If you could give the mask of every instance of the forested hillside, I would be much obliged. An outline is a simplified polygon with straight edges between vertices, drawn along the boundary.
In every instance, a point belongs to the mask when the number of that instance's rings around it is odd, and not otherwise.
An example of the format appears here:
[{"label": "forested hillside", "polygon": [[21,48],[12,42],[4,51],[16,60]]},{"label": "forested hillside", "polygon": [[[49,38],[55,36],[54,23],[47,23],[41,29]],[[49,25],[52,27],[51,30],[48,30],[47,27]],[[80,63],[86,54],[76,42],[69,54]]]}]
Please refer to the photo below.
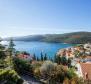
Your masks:
[{"label": "forested hillside", "polygon": [[[75,32],[71,33],[59,34],[52,34],[38,35],[32,35],[20,37],[13,37],[13,40],[18,41],[38,41],[51,42],[56,42],[69,43],[84,43],[91,42],[91,32]],[[3,40],[8,40],[11,38],[6,38]]]}]

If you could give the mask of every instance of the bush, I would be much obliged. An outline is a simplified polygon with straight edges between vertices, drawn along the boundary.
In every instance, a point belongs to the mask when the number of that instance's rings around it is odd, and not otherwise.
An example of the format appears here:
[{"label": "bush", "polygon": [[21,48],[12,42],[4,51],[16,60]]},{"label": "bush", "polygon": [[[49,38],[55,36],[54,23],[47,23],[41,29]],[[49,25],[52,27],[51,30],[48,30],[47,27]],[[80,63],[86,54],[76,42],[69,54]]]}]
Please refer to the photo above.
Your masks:
[{"label": "bush", "polygon": [[52,72],[55,70],[56,66],[56,64],[51,62],[52,61],[45,61],[40,68],[40,72],[42,76],[47,77],[47,76],[51,76]]},{"label": "bush", "polygon": [[33,73],[33,68],[30,63],[24,60],[18,58],[14,58],[14,64],[15,70],[19,72],[20,73],[25,73],[26,71],[31,73],[32,75]]},{"label": "bush", "polygon": [[0,83],[4,83],[5,81],[5,84],[18,84],[16,83],[20,80],[22,80],[22,83],[18,83],[21,84],[23,83],[23,81],[17,73],[13,70],[1,69],[0,70]]},{"label": "bush", "polygon": [[38,61],[34,61],[36,62],[32,63],[33,71],[35,77],[39,79],[41,77],[40,72],[40,68],[43,63],[44,62]]}]

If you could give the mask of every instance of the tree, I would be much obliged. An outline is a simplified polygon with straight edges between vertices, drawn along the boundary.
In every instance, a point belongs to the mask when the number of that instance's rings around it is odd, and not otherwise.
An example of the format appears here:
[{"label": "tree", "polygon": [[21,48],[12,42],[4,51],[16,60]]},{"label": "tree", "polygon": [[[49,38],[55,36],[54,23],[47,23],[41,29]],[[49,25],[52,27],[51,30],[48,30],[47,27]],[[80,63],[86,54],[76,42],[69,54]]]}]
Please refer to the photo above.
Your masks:
[{"label": "tree", "polygon": [[14,44],[12,39],[11,38],[9,44],[8,49],[10,56],[9,55],[10,59],[10,63],[12,68],[14,67],[12,60],[12,56],[13,56],[15,52],[15,47],[14,49],[15,44]]},{"label": "tree", "polygon": [[61,58],[60,56],[55,56],[54,61],[59,64],[60,64]]},{"label": "tree", "polygon": [[24,51],[21,53],[25,55],[30,55],[28,52]]},{"label": "tree", "polygon": [[36,60],[36,56],[34,52],[33,56],[33,60]]},{"label": "tree", "polygon": [[69,57],[68,62],[68,67],[71,67],[71,59]]},{"label": "tree", "polygon": [[53,59],[51,57],[50,60],[51,61],[53,62]]},{"label": "tree", "polygon": [[45,52],[44,61],[47,60],[47,54]]},{"label": "tree", "polygon": [[0,51],[0,59],[2,59],[6,57],[6,55],[4,51]]},{"label": "tree", "polygon": [[41,53],[41,61],[43,61],[44,60],[42,51]]},{"label": "tree", "polygon": [[16,45],[14,44],[12,39],[11,38],[9,44],[8,49],[11,57],[14,53],[15,49],[14,47]]},{"label": "tree", "polygon": [[67,60],[65,56],[62,56],[60,61],[63,65],[67,65]]},{"label": "tree", "polygon": [[39,61],[41,60],[37,57],[37,59],[35,60]]},{"label": "tree", "polygon": [[55,53],[54,58],[54,62],[58,63],[57,62],[57,57]]},{"label": "tree", "polygon": [[[5,46],[0,43],[0,60],[1,58],[5,58],[6,57],[5,50]],[[0,38],[0,42],[2,41]]]}]

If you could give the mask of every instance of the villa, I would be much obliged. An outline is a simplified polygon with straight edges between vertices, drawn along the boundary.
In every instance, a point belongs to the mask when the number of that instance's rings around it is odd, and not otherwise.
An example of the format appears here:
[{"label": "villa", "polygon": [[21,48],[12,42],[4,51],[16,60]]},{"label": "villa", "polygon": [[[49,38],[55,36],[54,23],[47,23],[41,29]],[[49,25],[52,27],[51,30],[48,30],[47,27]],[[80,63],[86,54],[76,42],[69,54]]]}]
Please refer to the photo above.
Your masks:
[{"label": "villa", "polygon": [[77,63],[76,65],[76,69],[77,71],[76,72],[80,78],[81,77],[85,79],[83,80],[91,80],[91,62],[87,62],[89,63]]}]

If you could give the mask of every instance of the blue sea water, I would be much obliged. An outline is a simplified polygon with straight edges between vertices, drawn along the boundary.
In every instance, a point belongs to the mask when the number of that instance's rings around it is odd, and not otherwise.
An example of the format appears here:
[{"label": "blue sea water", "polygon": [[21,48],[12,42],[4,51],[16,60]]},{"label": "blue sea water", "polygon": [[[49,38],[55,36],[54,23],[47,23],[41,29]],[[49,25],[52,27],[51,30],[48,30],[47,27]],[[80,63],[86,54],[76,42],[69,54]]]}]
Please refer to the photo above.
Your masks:
[{"label": "blue sea water", "polygon": [[20,41],[16,41],[14,42],[16,46],[15,45],[16,50],[23,51],[27,51],[27,52],[31,54],[29,55],[33,55],[35,53],[36,56],[40,58],[40,53],[42,52],[44,55],[46,53],[48,57],[49,58],[53,58],[55,54],[56,54],[59,49],[65,48],[73,46],[73,44],[69,44],[59,43],[54,43],[40,42],[26,42]]}]

